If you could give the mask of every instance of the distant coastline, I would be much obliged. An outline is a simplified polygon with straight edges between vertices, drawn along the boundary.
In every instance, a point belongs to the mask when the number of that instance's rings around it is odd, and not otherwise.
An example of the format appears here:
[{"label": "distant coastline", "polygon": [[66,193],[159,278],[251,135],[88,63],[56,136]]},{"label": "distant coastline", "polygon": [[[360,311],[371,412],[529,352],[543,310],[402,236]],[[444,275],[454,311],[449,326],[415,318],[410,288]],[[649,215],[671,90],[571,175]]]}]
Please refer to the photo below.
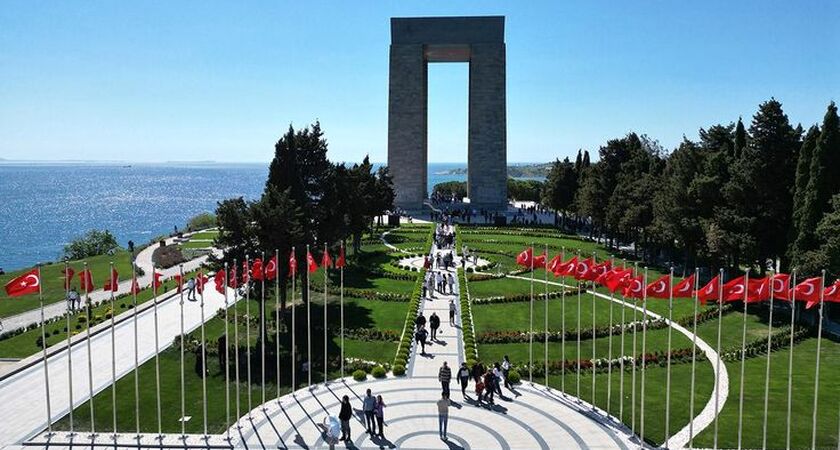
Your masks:
[{"label": "distant coastline", "polygon": [[[547,175],[551,167],[551,163],[528,163],[524,164],[520,164],[508,165],[507,169],[509,177],[518,178],[545,178]],[[466,175],[468,169],[465,167],[454,168],[435,172],[435,175]]]}]

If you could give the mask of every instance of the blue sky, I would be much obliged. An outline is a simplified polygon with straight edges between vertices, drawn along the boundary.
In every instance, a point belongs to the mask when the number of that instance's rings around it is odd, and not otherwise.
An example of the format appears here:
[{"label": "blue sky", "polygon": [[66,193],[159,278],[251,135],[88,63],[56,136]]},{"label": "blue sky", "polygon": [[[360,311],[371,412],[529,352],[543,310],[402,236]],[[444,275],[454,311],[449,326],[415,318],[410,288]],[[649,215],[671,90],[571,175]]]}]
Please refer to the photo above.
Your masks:
[{"label": "blue sky", "polygon": [[[0,159],[62,159],[268,161],[275,141],[291,122],[298,127],[319,118],[329,138],[331,159],[354,161],[369,153],[374,161],[386,161],[389,18],[395,16],[506,15],[508,124],[508,158],[510,162],[543,161],[574,154],[578,148],[594,150],[608,139],[632,130],[649,135],[671,149],[685,136],[695,138],[699,126],[751,117],[760,102],[774,96],[781,101],[792,122],[807,125],[820,120],[828,102],[840,94],[840,1],[711,1],[415,2],[209,2],[205,1],[65,2],[6,0],[0,10]],[[466,162],[467,65],[437,63],[429,68],[429,161]]]}]

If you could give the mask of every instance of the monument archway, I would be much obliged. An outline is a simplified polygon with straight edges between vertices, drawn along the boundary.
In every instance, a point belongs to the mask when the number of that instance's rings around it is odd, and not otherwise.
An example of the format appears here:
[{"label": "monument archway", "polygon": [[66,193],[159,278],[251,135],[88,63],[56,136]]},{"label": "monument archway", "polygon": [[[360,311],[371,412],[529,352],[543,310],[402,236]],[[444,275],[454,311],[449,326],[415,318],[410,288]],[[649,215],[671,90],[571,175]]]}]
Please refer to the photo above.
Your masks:
[{"label": "monument archway", "polygon": [[388,165],[394,180],[397,206],[409,211],[420,211],[427,196],[428,144],[428,101],[427,64],[437,62],[465,62],[469,64],[467,195],[474,207],[500,210],[507,207],[506,132],[506,91],[504,25],[504,17],[500,16],[475,17],[391,18],[388,144]]}]

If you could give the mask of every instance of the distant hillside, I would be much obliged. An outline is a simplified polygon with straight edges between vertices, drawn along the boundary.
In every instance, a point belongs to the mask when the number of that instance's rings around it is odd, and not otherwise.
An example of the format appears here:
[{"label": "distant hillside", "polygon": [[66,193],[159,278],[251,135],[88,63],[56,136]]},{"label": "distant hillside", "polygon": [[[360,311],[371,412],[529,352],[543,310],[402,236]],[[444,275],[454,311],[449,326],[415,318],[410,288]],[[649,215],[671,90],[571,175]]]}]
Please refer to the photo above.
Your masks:
[{"label": "distant hillside", "polygon": [[[507,169],[508,175],[509,177],[518,178],[535,178],[546,177],[551,167],[551,163],[537,163],[535,164],[527,164],[509,165]],[[437,173],[440,175],[462,175],[467,173],[467,168],[458,168]]]}]

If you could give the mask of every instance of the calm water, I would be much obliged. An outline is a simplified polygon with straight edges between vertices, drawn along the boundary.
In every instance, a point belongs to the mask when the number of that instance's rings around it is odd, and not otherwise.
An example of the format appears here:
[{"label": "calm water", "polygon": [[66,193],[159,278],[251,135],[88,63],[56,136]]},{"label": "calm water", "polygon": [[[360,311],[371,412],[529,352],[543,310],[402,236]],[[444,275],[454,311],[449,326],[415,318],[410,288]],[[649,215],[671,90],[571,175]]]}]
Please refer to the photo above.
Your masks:
[{"label": "calm water", "polygon": [[[250,199],[259,199],[267,176],[268,164],[238,165],[134,164],[130,167],[100,164],[0,164],[0,267],[9,270],[26,267],[40,261],[54,260],[60,257],[64,244],[90,229],[108,229],[116,236],[120,245],[125,246],[128,240],[143,243],[156,236],[171,232],[174,226],[182,227],[189,218],[201,212],[215,210],[217,200],[240,196]],[[466,179],[466,175],[442,175],[436,174],[465,164],[429,164],[429,189],[439,182]]]}]

